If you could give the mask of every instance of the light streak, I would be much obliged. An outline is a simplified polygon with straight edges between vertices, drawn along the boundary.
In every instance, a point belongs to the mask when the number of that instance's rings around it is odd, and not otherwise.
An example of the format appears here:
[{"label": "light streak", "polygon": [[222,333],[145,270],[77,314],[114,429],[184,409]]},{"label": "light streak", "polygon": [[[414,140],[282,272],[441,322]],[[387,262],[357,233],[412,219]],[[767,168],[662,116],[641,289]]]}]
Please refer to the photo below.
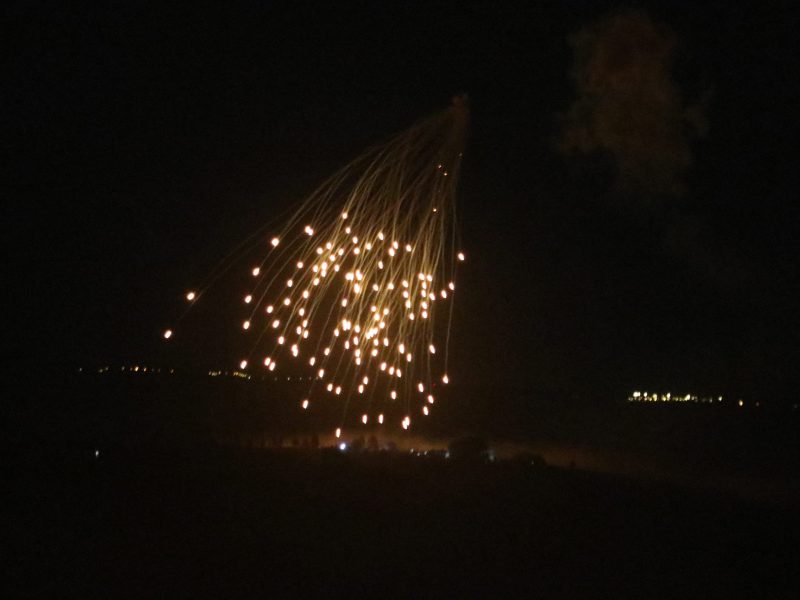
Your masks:
[{"label": "light streak", "polygon": [[[306,410],[323,389],[337,395],[345,408],[341,426],[358,418],[366,425],[371,413],[381,425],[390,406],[427,415],[434,396],[425,394],[426,384],[439,378],[447,385],[448,344],[456,264],[466,259],[455,233],[455,195],[469,112],[462,101],[357,158],[312,193],[272,238],[259,233],[253,245],[241,252],[254,287],[241,291],[247,313],[235,317],[241,329],[254,332],[242,338],[246,357],[262,356],[265,369],[275,370],[277,356],[286,353],[303,359],[297,364],[317,374],[299,402]],[[200,294],[189,290],[184,298],[192,303]],[[399,424],[407,430],[412,422],[407,414]],[[169,339],[174,331],[166,329],[162,337]],[[240,368],[245,370],[249,360],[241,359]],[[269,238],[270,253],[262,245]],[[335,428],[337,438],[341,437],[342,427]]]}]

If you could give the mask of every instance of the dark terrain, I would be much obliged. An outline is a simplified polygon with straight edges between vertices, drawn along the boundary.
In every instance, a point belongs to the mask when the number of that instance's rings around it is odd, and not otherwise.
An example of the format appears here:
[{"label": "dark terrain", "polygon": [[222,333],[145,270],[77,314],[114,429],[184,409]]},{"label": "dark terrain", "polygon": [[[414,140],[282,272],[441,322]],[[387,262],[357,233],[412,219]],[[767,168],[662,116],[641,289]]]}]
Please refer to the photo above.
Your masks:
[{"label": "dark terrain", "polygon": [[[692,426],[673,417],[666,430],[647,429],[640,415],[593,439],[563,410],[561,438],[557,437],[559,416],[543,409],[527,440],[534,446],[573,443],[584,435],[596,447],[623,454],[650,457],[636,437],[646,438],[693,477],[684,481],[644,471],[618,476],[579,462],[572,467],[544,453],[552,467],[535,467],[512,459],[488,463],[413,456],[408,452],[340,452],[331,448],[274,447],[275,402],[268,402],[247,382],[209,385],[96,379],[52,383],[16,406],[3,450],[5,494],[12,507],[6,518],[11,588],[21,596],[186,597],[326,597],[359,594],[384,597],[476,597],[795,598],[800,590],[797,567],[800,538],[796,494],[772,495],[761,502],[757,494],[739,494],[703,482],[719,472],[765,477],[780,488],[796,483],[796,441],[791,443],[792,420],[758,418],[746,427],[725,426],[738,440],[727,453],[716,451],[691,427],[710,426],[710,418],[699,413]],[[284,445],[292,445],[298,425],[286,417]]]}]

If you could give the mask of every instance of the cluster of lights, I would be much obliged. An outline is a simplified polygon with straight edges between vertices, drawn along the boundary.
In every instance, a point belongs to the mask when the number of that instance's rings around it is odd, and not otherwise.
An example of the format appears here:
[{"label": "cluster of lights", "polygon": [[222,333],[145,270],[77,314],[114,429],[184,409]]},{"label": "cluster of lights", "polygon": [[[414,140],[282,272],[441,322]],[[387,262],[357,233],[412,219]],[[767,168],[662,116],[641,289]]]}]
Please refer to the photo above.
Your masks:
[{"label": "cluster of lights", "polygon": [[[96,368],[96,372],[101,374],[105,373],[120,372],[156,374],[162,373],[162,368],[158,367],[151,367],[140,365],[125,365],[118,367],[105,366]],[[174,368],[171,368],[165,371],[170,374],[174,374]],[[82,367],[77,370],[83,373],[83,369]]]},{"label": "cluster of lights", "polygon": [[627,398],[628,402],[646,402],[653,403],[657,402],[666,403],[708,403],[723,402],[723,396],[711,397],[701,397],[692,394],[676,395],[668,392],[663,394],[635,391]]},{"label": "cluster of lights", "polygon": [[[302,411],[313,410],[315,403],[339,398],[347,406],[361,407],[360,424],[384,424],[386,412],[402,414],[399,425],[408,430],[414,410],[428,417],[435,404],[434,389],[438,383],[448,384],[447,361],[451,310],[448,305],[455,291],[456,264],[466,260],[465,252],[455,249],[455,192],[466,123],[464,107],[456,106],[352,162],[305,201],[283,232],[268,239],[261,259],[248,267],[250,286],[240,297],[247,312],[237,324],[251,348],[237,361],[241,373],[259,366],[271,371],[294,360],[317,373],[309,391],[299,400]],[[188,290],[186,300],[194,303],[200,293]],[[165,330],[163,336],[170,340],[174,331]],[[436,319],[440,304],[445,318]],[[444,140],[439,145],[428,143],[434,139]],[[343,428],[337,427],[334,434],[339,438]]]}]

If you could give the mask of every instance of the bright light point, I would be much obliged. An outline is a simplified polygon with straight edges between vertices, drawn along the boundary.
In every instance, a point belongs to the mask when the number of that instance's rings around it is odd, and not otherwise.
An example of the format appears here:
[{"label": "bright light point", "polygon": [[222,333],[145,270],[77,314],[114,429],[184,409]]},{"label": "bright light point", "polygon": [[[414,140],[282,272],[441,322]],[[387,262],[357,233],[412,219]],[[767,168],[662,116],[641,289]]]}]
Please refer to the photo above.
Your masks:
[{"label": "bright light point", "polygon": [[296,265],[298,269],[302,269],[304,267],[304,263],[302,261],[298,261]]},{"label": "bright light point", "polygon": [[166,340],[167,339],[171,338],[173,331],[168,329],[169,330],[164,331],[163,336]]},{"label": "bright light point", "polygon": [[272,323],[272,327],[276,329],[279,327],[280,323],[280,321],[276,319]]},{"label": "bright light point", "polygon": [[248,363],[247,360],[242,360],[240,363],[240,367],[241,369],[245,369],[246,368]]},{"label": "bright light point", "polygon": [[344,221],[345,220],[348,218],[348,214],[345,210],[345,212],[342,212],[341,217]]},{"label": "bright light point", "polygon": [[448,384],[449,382],[449,378],[447,374],[444,374],[442,377],[442,381],[444,384]]},{"label": "bright light point", "polygon": [[448,285],[448,287],[452,292],[455,288],[454,283],[452,282],[451,281]]},{"label": "bright light point", "polygon": [[302,407],[303,409],[307,409],[309,405],[309,401],[310,400],[306,399],[302,401]]},{"label": "bright light point", "polygon": [[193,301],[196,297],[196,293],[192,291],[191,291],[186,294],[186,299],[189,301]]},{"label": "bright light point", "polygon": [[384,420],[384,418],[383,414],[379,414],[378,417],[378,422],[379,424],[383,424]]},{"label": "bright light point", "polygon": [[249,329],[250,325],[250,321],[249,320],[245,320],[247,321],[244,321],[242,326],[244,330],[245,330]]},{"label": "bright light point", "polygon": [[337,386],[335,389],[335,393],[336,395],[340,395],[342,389],[341,386]]},{"label": "bright light point", "polygon": [[441,297],[441,298],[445,299],[447,298],[447,294],[446,290],[442,289],[440,293]]},{"label": "bright light point", "polygon": [[428,406],[426,405],[424,405],[422,409],[423,414],[426,416],[429,414]]},{"label": "bright light point", "polygon": [[335,436],[336,438],[340,438],[341,436],[341,428],[337,428],[335,432]]},{"label": "bright light point", "polygon": [[408,243],[405,247],[406,252],[411,252],[412,250],[412,246],[409,244]]},{"label": "bright light point", "polygon": [[429,351],[431,354],[435,354],[436,353],[436,349],[434,345],[432,344],[430,344],[429,347]]},{"label": "bright light point", "polygon": [[316,361],[315,357],[311,356],[309,360],[309,365],[313,367]]},{"label": "bright light point", "polygon": [[252,270],[252,275],[255,277],[259,275],[260,273],[260,268],[258,267],[254,267]]},{"label": "bright light point", "polygon": [[330,354],[330,348],[326,347],[324,350],[324,355],[327,356]]},{"label": "bright light point", "polygon": [[306,226],[304,230],[305,232],[308,236],[312,236],[314,234],[314,230],[309,226]]},{"label": "bright light point", "polygon": [[275,237],[271,239],[271,245],[276,248],[280,241],[279,238]]},{"label": "bright light point", "polygon": [[244,302],[248,304],[251,303],[252,299],[252,295],[249,294],[245,296],[244,301]]},{"label": "bright light point", "polygon": [[286,297],[283,302],[284,304],[284,305],[288,306],[292,303],[291,302],[290,298]]},{"label": "bright light point", "polygon": [[406,358],[407,362],[411,362],[412,360],[412,355],[411,353],[407,353]]},{"label": "bright light point", "polygon": [[339,450],[343,452],[346,451],[347,447],[346,443],[345,442],[341,442],[338,446]]},{"label": "bright light point", "polygon": [[318,373],[318,377],[321,378],[323,378],[325,373],[325,370],[323,369],[319,369]]},{"label": "bright light point", "polygon": [[358,393],[361,394],[362,394],[364,390],[364,386],[363,384],[359,384],[358,389]]},{"label": "bright light point", "polygon": [[424,384],[421,382],[419,382],[417,386],[419,392],[424,392]]},{"label": "bright light point", "polygon": [[269,367],[268,367],[270,371],[274,371],[276,367],[276,363],[274,361],[270,363]]},{"label": "bright light point", "polygon": [[397,398],[397,392],[394,390],[393,389],[390,393],[390,397],[393,401],[394,400]]},{"label": "bright light point", "polygon": [[271,362],[272,362],[270,357],[266,357],[264,360],[264,364],[265,366],[269,366]]},{"label": "bright light point", "polygon": [[459,261],[463,261],[465,260],[465,256],[463,252],[459,252],[457,255]]},{"label": "bright light point", "polygon": [[272,305],[270,305],[266,307],[266,312],[267,314],[271,314],[273,312],[274,308]]},{"label": "bright light point", "polygon": [[292,287],[293,285],[293,281],[294,280],[290,279],[288,280],[287,281],[287,287]]},{"label": "bright light point", "polygon": [[277,340],[277,341],[279,345],[283,345],[285,341],[285,340],[284,336],[279,336]]},{"label": "bright light point", "polygon": [[326,387],[326,388],[328,392],[332,392],[333,390],[333,385],[332,383],[328,383]]},{"label": "bright light point", "polygon": [[428,403],[433,404],[434,404],[434,398],[432,395],[428,395],[427,398]]},{"label": "bright light point", "polygon": [[743,407],[744,403],[743,400],[739,400],[738,402],[738,406],[741,407]]},{"label": "bright light point", "polygon": [[367,424],[368,420],[368,416],[367,414],[363,414],[361,419],[363,424]]}]

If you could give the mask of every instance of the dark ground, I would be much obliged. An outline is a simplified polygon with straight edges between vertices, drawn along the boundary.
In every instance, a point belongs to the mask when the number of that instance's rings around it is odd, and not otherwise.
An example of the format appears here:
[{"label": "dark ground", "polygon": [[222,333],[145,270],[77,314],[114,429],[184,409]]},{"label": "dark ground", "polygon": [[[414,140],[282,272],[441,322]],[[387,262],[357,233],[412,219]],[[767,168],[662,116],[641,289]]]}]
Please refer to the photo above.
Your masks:
[{"label": "dark ground", "polygon": [[726,497],[574,470],[536,469],[513,463],[460,465],[447,461],[383,454],[343,455],[332,450],[246,450],[213,446],[173,448],[104,448],[96,459],[92,446],[6,446],[4,464],[7,497],[12,501],[9,569],[19,596],[84,596],[93,592],[105,597],[292,597],[358,595],[386,597],[476,597],[795,598],[798,592],[797,551],[800,534],[795,510],[743,503]]}]

